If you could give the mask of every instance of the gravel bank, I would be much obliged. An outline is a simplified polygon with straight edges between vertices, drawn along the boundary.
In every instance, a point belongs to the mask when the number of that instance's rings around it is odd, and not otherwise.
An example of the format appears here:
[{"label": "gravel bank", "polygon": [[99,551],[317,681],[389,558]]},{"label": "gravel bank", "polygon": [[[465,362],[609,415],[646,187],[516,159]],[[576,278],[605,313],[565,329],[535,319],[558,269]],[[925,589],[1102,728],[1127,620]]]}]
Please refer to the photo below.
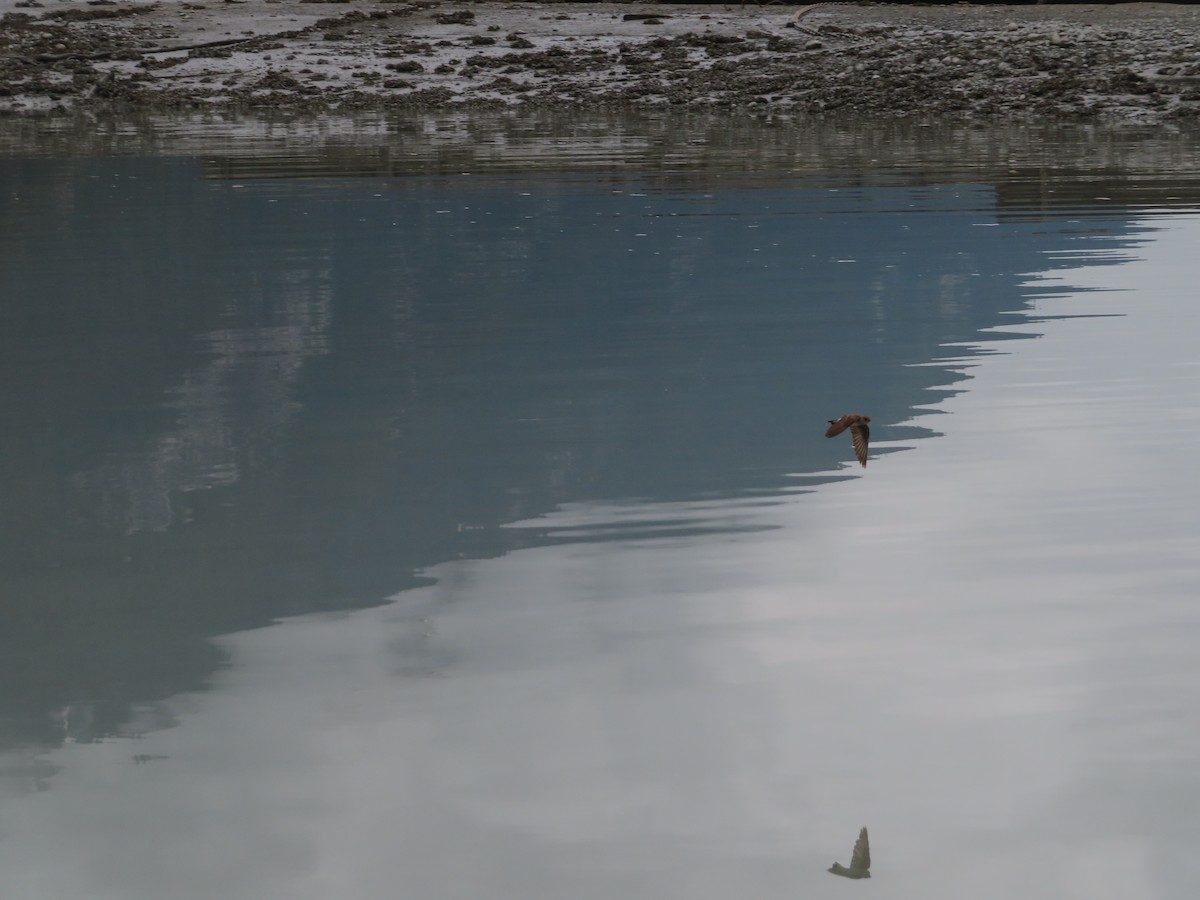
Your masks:
[{"label": "gravel bank", "polygon": [[377,109],[533,106],[595,107],[672,105],[817,114],[989,119],[1055,118],[1147,122],[1196,119],[1200,112],[1200,7],[1155,3],[1075,6],[919,7],[841,3],[797,6],[419,2],[268,0],[163,0],[146,3],[52,0],[0,0],[0,112],[263,109],[312,113]]}]

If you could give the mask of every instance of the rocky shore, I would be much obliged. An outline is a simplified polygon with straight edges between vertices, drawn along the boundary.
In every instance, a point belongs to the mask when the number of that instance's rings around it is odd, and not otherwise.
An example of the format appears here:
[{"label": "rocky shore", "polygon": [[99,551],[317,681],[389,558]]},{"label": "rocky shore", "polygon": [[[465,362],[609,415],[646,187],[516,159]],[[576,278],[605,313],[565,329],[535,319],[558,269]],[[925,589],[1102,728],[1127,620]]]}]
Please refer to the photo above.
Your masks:
[{"label": "rocky shore", "polygon": [[312,113],[391,109],[671,106],[805,114],[958,119],[1056,119],[1142,122],[1196,119],[1200,114],[1200,7],[1169,4],[994,6],[919,6],[841,3],[808,6],[513,2],[245,0],[156,0],[0,0],[0,112],[263,110]]}]

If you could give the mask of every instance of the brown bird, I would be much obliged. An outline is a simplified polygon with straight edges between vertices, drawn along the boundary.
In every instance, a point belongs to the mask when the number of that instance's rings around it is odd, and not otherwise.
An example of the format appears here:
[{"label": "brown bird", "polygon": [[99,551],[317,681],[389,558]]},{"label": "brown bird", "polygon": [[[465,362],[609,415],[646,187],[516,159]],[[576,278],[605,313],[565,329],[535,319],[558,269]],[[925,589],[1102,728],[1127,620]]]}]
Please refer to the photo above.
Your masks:
[{"label": "brown bird", "polygon": [[869,870],[871,863],[867,828],[863,827],[853,848],[850,866],[846,868],[836,862],[826,871],[834,874],[853,879],[862,879],[871,877]]},{"label": "brown bird", "polygon": [[848,428],[851,432],[853,447],[857,457],[863,467],[867,466],[870,416],[857,414],[847,414],[835,420],[829,420],[830,426],[824,435],[828,438],[833,438]]}]

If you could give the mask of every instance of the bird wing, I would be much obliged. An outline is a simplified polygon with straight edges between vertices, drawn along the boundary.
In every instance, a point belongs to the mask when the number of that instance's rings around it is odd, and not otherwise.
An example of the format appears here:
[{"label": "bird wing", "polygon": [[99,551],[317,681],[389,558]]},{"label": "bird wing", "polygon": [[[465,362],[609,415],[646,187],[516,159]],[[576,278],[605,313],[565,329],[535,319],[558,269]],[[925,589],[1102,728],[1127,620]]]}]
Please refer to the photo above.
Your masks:
[{"label": "bird wing", "polygon": [[850,427],[852,438],[853,447],[857,457],[861,464],[865,467],[867,463],[868,454],[869,426],[865,424],[855,424]]},{"label": "bird wing", "polygon": [[843,432],[847,426],[847,416],[843,416],[836,420],[830,420],[830,424],[825,434],[826,438],[832,438]]},{"label": "bird wing", "polygon": [[867,828],[863,827],[854,846],[851,859],[850,866],[851,870],[865,871],[869,870],[871,863]]}]

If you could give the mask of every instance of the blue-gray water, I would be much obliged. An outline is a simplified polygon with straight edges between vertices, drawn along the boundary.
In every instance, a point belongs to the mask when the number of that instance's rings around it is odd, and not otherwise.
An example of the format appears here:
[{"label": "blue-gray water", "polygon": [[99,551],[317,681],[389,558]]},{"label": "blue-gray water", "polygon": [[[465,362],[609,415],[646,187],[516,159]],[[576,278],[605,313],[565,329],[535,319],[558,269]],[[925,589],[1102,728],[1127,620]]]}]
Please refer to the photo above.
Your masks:
[{"label": "blue-gray water", "polygon": [[[0,130],[0,896],[19,898],[432,898],[819,898],[867,889],[894,898],[1186,898],[1200,889],[1192,845],[1200,827],[1200,485],[1193,473],[1200,423],[1196,246],[1200,246],[1200,142],[1173,133],[803,132],[778,124],[562,124],[489,133],[480,120],[418,121],[362,130],[116,129],[84,152],[69,134]],[[871,463],[858,468],[847,436],[825,440],[824,421],[850,411],[872,416]],[[857,885],[824,873],[869,825],[874,879]]]}]

